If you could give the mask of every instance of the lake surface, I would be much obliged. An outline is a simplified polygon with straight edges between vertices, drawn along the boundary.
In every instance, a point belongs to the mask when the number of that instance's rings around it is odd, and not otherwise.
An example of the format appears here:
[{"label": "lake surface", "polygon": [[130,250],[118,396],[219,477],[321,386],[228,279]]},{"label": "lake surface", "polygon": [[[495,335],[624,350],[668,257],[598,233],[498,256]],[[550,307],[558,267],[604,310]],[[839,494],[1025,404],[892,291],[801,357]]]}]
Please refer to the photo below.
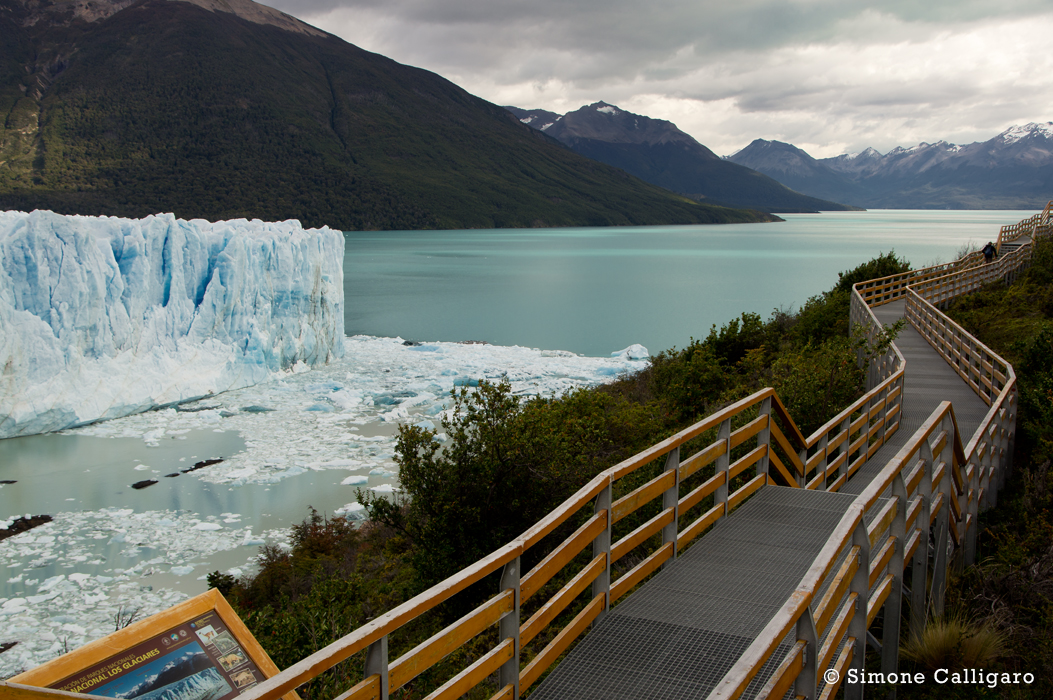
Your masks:
[{"label": "lake surface", "polygon": [[[1033,214],[1026,211],[885,211],[788,215],[783,223],[716,226],[346,233],[345,278],[346,333],[425,341],[415,348],[382,338],[348,339],[349,357],[320,370],[214,397],[217,409],[194,413],[161,411],[123,418],[69,433],[0,440],[0,478],[17,482],[0,487],[0,523],[23,514],[53,514],[57,523],[0,542],[0,637],[15,628],[22,643],[0,656],[0,674],[49,658],[51,639],[65,635],[78,645],[112,630],[113,609],[130,601],[148,614],[205,589],[205,572],[244,568],[261,541],[280,542],[285,528],[305,517],[309,504],[329,514],[355,500],[355,488],[383,489],[396,480],[392,456],[396,423],[437,419],[445,395],[464,380],[509,378],[519,393],[556,393],[570,387],[594,384],[637,365],[608,355],[637,342],[654,352],[687,343],[746,311],[767,315],[776,307],[791,309],[835,284],[838,274],[891,249],[917,266],[951,260],[965,243],[978,247],[997,236],[999,227]],[[225,463],[182,474],[198,460],[224,457]],[[337,389],[352,399],[334,408],[329,400]],[[493,346],[441,344],[469,340],[487,340]],[[159,483],[136,491],[129,485],[145,478]],[[268,406],[267,413],[244,413],[246,405]]]},{"label": "lake surface", "polygon": [[346,233],[344,277],[346,333],[401,337],[410,340],[481,340],[497,344],[567,350],[588,355],[606,355],[638,342],[654,353],[706,335],[711,325],[721,325],[745,310],[767,317],[774,308],[798,308],[807,298],[833,287],[838,274],[890,249],[916,266],[951,260],[962,245],[972,243],[976,248],[997,237],[999,227],[1035,213],[1027,211],[875,211],[784,215],[786,222],[736,225]]}]

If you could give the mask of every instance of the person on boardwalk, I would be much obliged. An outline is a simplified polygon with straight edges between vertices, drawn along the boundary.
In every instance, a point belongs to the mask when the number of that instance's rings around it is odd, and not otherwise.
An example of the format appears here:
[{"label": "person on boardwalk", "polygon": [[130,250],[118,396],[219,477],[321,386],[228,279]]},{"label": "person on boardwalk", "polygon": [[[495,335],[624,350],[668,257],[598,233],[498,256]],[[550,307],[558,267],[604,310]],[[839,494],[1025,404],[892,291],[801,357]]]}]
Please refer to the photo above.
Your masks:
[{"label": "person on boardwalk", "polygon": [[992,242],[988,242],[982,250],[986,263],[990,263],[996,255],[996,248]]}]

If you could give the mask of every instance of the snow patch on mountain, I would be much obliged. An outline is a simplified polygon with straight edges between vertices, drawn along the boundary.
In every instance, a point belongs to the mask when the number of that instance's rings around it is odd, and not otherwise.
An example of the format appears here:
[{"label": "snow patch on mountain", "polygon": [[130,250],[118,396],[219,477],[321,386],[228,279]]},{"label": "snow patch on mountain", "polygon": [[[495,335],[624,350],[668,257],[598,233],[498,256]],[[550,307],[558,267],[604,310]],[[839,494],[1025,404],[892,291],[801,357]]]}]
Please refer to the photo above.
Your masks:
[{"label": "snow patch on mountain", "polygon": [[1001,133],[999,136],[1005,144],[1012,144],[1029,136],[1034,135],[1049,139],[1053,139],[1053,122],[1041,123],[1036,123],[1032,122],[1022,126],[1014,126]]}]

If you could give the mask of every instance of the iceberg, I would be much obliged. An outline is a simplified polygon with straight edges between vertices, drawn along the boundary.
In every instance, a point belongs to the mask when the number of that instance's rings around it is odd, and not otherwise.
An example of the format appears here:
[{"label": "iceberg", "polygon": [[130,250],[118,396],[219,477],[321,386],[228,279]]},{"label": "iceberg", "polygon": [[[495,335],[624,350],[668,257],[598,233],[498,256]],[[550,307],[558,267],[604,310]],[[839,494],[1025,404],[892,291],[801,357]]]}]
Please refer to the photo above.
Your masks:
[{"label": "iceberg", "polygon": [[137,220],[108,217],[64,216],[47,211],[21,212],[0,212],[0,438],[54,431],[170,405],[256,384],[281,373],[320,366],[344,355],[343,234],[327,228],[304,230],[296,220],[268,224],[259,220],[185,221],[166,213]]}]

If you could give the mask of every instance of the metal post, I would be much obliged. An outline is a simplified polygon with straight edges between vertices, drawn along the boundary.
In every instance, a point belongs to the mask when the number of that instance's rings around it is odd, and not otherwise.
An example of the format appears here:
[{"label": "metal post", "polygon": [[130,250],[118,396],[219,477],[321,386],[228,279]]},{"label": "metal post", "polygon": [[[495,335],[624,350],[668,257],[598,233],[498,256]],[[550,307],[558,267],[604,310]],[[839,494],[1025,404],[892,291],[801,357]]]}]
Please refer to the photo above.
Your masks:
[{"label": "metal post", "polygon": [[[817,490],[827,491],[826,474],[830,460],[827,452],[828,448],[829,437],[829,433],[824,433],[820,439],[817,451],[823,454],[824,458],[820,460],[817,466],[817,472],[821,470],[825,477]],[[800,484],[801,487],[807,487],[807,474],[805,474]],[[802,459],[802,463],[807,463],[806,459]]]},{"label": "metal post", "polygon": [[891,590],[884,606],[882,641],[882,671],[887,674],[896,672],[898,668],[898,660],[904,565],[904,549],[906,538],[906,524],[905,519],[908,500],[902,473],[898,473],[894,478],[892,486],[892,496],[897,502],[896,513],[890,528],[890,535],[895,538],[894,551],[887,568],[893,576]]},{"label": "metal post", "polygon": [[[949,564],[948,556],[951,503],[953,496],[953,477],[951,473],[953,462],[953,445],[948,439],[943,447],[944,451],[951,449],[951,459],[949,463],[945,459],[945,475],[939,488],[943,495],[943,505],[937,519],[935,544],[936,548],[933,569],[933,579],[930,594],[930,602],[935,616],[939,617],[943,615],[947,573]],[[953,435],[953,429],[947,430],[949,421],[945,419],[942,423],[942,427],[947,431],[949,435]]]},{"label": "metal post", "polygon": [[[767,446],[769,451],[771,450],[771,442],[772,400],[770,396],[762,401],[759,414],[767,416],[767,424],[765,428],[758,433],[757,442],[757,446]],[[757,462],[757,475],[764,474],[769,474],[770,458],[767,453]]]},{"label": "metal post", "polygon": [[674,475],[674,484],[663,493],[663,500],[662,504],[663,510],[673,508],[673,521],[664,527],[662,533],[663,545],[671,542],[673,546],[672,556],[663,563],[662,568],[664,569],[673,564],[677,556],[677,535],[679,510],[678,506],[679,498],[679,467],[680,463],[679,454],[679,447],[675,447],[667,454],[664,472],[673,471]]},{"label": "metal post", "polygon": [[930,552],[929,541],[932,486],[932,473],[935,465],[930,443],[926,438],[920,445],[920,456],[923,462],[924,473],[918,487],[918,495],[921,501],[915,523],[920,531],[919,543],[913,559],[911,594],[912,592],[911,607],[910,633],[919,637],[925,625],[927,612],[928,566]]},{"label": "metal post", "polygon": [[514,593],[514,601],[513,610],[503,616],[499,622],[500,640],[513,639],[513,656],[499,668],[499,687],[503,688],[509,685],[513,686],[513,698],[519,698],[520,622],[520,590],[521,558],[517,557],[505,565],[502,573],[500,585],[501,591],[512,589]]},{"label": "metal post", "polygon": [[[869,564],[870,560],[869,541],[865,520],[861,517],[854,531],[852,544],[859,547],[859,563],[850,585],[850,592],[857,594],[856,608],[849,624],[848,634],[855,639],[856,646],[853,656],[852,665],[860,675],[864,672],[867,631],[867,612],[869,592]],[[860,683],[844,684],[846,700],[862,700],[864,684]]]},{"label": "metal post", "polygon": [[969,567],[974,563],[976,550],[978,529],[979,501],[980,490],[979,485],[980,472],[985,469],[980,462],[973,465],[973,472],[966,485],[966,489],[972,491],[972,499],[966,512],[971,519],[967,526],[964,541],[964,564]]},{"label": "metal post", "polygon": [[850,458],[849,449],[851,442],[851,414],[842,421],[841,430],[846,435],[845,439],[839,447],[841,453],[846,457],[839,469],[838,477],[844,476],[847,480],[848,473],[850,465]]},{"label": "metal post", "polygon": [[796,626],[796,635],[798,640],[805,641],[804,660],[802,669],[795,681],[794,692],[795,696],[803,697],[807,700],[814,700],[817,696],[818,671],[817,667],[819,647],[819,640],[812,613],[811,608],[807,607],[802,615],[798,620]]},{"label": "metal post", "polygon": [[[718,457],[715,462],[715,473],[723,472],[727,473],[730,465],[730,457],[731,447],[730,443],[731,425],[731,420],[727,419],[721,423],[718,432],[717,441],[724,440],[726,448],[723,454]],[[727,515],[727,505],[729,494],[730,480],[725,478],[725,483],[718,487],[715,492],[715,505],[722,502],[724,506],[724,515]]]},{"label": "metal post", "polygon": [[606,567],[592,583],[592,598],[604,594],[604,604],[602,609],[593,624],[596,624],[605,617],[610,607],[611,555],[612,526],[611,519],[612,497],[612,485],[609,480],[604,489],[597,495],[594,508],[594,512],[598,513],[606,510],[606,528],[593,540],[592,549],[593,560],[601,554],[606,554]]},{"label": "metal post", "polygon": [[378,674],[380,678],[380,700],[388,700],[389,694],[388,655],[388,638],[386,634],[379,640],[370,645],[367,649],[364,674],[366,678]]}]

